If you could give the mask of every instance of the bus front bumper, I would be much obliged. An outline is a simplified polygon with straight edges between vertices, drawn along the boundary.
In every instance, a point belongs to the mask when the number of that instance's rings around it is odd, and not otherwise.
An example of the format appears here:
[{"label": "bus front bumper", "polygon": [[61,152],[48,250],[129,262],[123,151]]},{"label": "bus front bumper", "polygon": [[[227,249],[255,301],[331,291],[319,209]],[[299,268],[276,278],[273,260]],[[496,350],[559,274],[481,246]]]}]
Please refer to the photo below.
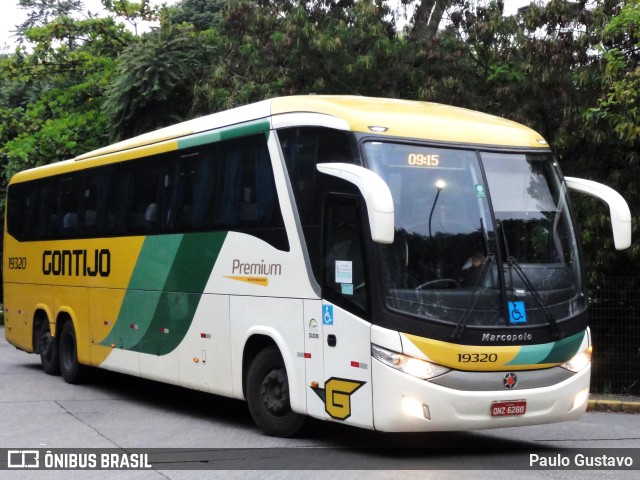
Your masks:
[{"label": "bus front bumper", "polygon": [[550,386],[530,389],[510,389],[487,391],[463,391],[440,386],[395,370],[374,359],[372,365],[374,427],[378,431],[398,432],[474,430],[551,423],[578,419],[586,411],[590,381],[590,365],[566,380]]}]

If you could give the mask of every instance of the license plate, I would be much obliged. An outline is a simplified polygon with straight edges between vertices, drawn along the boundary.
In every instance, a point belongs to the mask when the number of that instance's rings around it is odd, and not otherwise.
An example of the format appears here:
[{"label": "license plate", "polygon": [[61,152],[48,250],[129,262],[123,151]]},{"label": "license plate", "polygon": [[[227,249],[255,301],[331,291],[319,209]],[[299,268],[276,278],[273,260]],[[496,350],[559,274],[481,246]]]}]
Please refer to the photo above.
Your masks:
[{"label": "license plate", "polygon": [[526,400],[517,400],[513,401],[496,401],[492,402],[491,407],[491,416],[514,416],[521,415],[525,414],[526,410]]}]

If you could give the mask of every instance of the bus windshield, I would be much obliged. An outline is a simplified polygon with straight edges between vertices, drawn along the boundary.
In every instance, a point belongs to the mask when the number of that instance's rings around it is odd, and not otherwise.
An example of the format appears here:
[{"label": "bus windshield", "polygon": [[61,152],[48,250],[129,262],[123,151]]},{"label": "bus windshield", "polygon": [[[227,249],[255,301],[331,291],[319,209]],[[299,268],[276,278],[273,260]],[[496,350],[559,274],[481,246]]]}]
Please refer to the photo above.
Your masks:
[{"label": "bus windshield", "polygon": [[481,327],[528,326],[559,322],[584,310],[586,306],[575,232],[568,209],[566,194],[551,154],[499,153],[398,143],[369,141],[364,146],[368,166],[386,181],[392,193],[395,210],[395,239],[392,245],[382,245],[378,248],[382,273],[382,292],[388,309],[439,323]]}]

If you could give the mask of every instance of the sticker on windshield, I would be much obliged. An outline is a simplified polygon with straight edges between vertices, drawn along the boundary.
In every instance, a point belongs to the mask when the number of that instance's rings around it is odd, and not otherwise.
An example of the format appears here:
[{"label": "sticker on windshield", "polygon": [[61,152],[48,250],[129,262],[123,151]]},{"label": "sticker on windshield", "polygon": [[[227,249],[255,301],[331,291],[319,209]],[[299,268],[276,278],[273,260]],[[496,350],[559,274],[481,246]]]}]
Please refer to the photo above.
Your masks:
[{"label": "sticker on windshield", "polygon": [[485,198],[486,196],[486,192],[484,186],[481,184],[476,184],[475,187],[476,198]]},{"label": "sticker on windshield", "polygon": [[353,273],[352,261],[335,260],[335,282],[343,284],[353,284],[352,276],[353,278],[352,271]]},{"label": "sticker on windshield", "polygon": [[508,303],[509,316],[509,320],[511,324],[527,323],[525,305],[523,301],[518,301],[514,302],[510,301]]},{"label": "sticker on windshield", "polygon": [[342,284],[341,285],[341,293],[344,295],[353,295],[354,290],[353,285],[354,284],[348,283],[344,283]]}]

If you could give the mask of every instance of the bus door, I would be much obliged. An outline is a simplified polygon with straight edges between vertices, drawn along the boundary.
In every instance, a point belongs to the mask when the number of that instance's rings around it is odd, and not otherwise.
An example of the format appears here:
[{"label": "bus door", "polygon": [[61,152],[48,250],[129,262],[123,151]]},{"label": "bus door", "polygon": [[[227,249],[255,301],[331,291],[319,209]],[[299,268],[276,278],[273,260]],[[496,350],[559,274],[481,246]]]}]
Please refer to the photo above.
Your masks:
[{"label": "bus door", "polygon": [[361,218],[359,201],[356,196],[332,194],[326,197],[323,214],[322,279],[322,301],[319,326],[321,333],[324,367],[323,382],[313,390],[323,403],[325,414],[333,420],[369,428],[373,428],[371,379],[370,324],[366,320],[368,305]]}]

